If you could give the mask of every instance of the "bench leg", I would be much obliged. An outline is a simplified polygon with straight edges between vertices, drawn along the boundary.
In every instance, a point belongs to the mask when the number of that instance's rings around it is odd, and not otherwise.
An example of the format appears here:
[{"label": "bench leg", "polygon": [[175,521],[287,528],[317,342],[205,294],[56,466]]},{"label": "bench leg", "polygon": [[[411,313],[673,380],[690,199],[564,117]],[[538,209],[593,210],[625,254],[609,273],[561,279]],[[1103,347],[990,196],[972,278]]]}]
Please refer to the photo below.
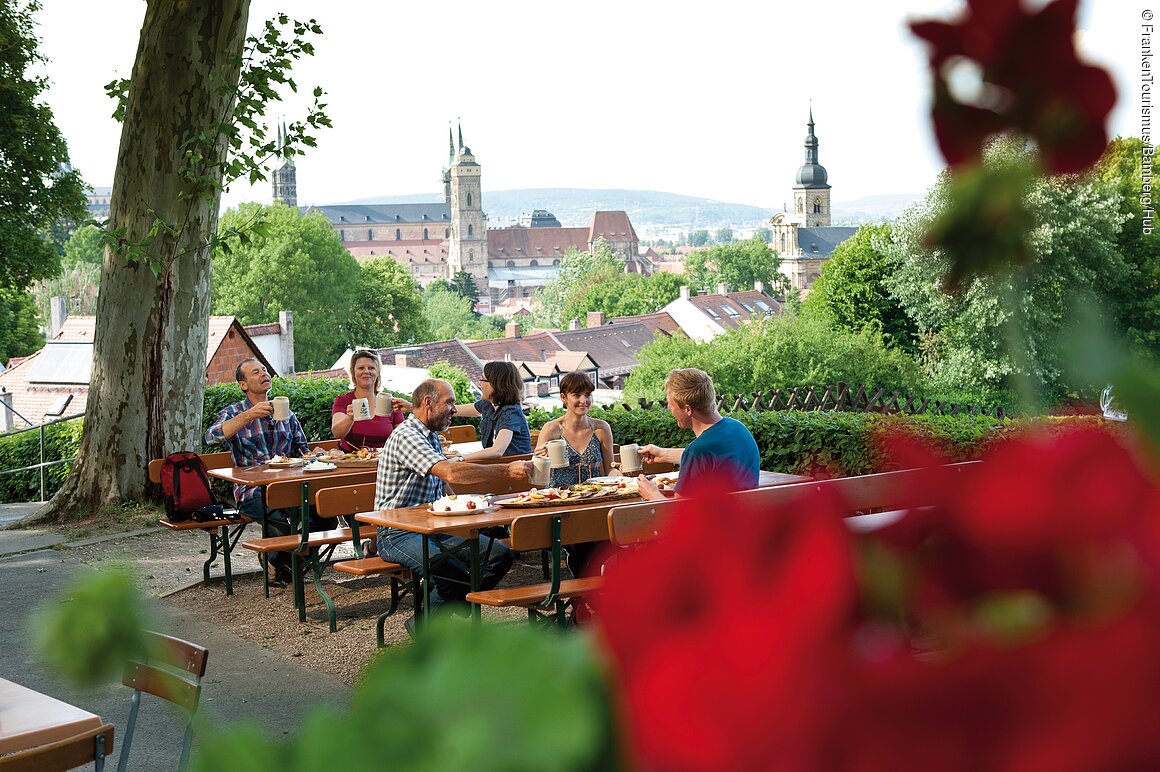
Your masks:
[{"label": "bench leg", "polygon": [[223,524],[220,530],[220,539],[222,543],[223,561],[226,591],[227,596],[233,594],[231,556],[231,546],[229,528],[227,525]]},{"label": "bench leg", "polygon": [[292,592],[295,605],[298,610],[298,617],[300,622],[306,622],[305,599],[303,568],[298,551],[294,550],[291,555]]},{"label": "bench leg", "polygon": [[[317,593],[323,601],[327,609],[329,625],[329,630],[332,634],[337,631],[336,616],[336,609],[332,598],[325,591],[322,585],[321,579],[322,569],[322,560],[317,550],[311,548],[310,555],[310,564],[313,570],[313,579],[314,587]],[[305,613],[305,602],[303,602],[302,616],[304,617]]]}]

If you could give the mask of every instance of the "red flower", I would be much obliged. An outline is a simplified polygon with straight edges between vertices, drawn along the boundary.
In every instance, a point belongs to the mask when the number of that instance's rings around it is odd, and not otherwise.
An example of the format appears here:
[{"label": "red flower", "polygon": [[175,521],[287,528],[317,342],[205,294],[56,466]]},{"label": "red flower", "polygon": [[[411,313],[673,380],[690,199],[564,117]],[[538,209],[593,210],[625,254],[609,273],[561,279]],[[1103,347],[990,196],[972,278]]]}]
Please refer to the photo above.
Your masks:
[{"label": "red flower", "polygon": [[[1113,82],[1103,69],[1079,62],[1073,44],[1077,0],[1057,0],[1032,13],[1024,10],[1019,0],[969,0],[966,15],[955,23],[932,21],[911,23],[911,30],[930,44],[930,59],[934,76],[933,123],[943,157],[954,167],[978,159],[988,137],[1011,128],[1036,138],[1046,167],[1053,173],[1079,172],[1097,161],[1108,144],[1104,123],[1116,100]],[[948,82],[949,71],[963,57],[979,66],[984,88],[972,104],[956,99]]]}]

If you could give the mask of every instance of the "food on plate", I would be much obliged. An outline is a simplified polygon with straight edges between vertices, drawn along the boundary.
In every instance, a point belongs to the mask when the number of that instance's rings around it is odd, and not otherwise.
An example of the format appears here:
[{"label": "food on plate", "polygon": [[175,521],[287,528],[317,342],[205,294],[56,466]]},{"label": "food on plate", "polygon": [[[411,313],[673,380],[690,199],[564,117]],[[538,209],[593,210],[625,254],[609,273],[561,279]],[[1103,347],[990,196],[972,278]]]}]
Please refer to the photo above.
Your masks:
[{"label": "food on plate", "polygon": [[626,482],[614,484],[602,484],[587,482],[560,488],[552,488],[534,489],[501,501],[503,505],[525,506],[532,505],[547,505],[576,501],[638,495],[638,485],[634,479]]},{"label": "food on plate", "polygon": [[488,508],[488,500],[480,496],[470,495],[449,495],[436,500],[430,507],[431,511],[437,513],[465,513],[482,510]]},{"label": "food on plate", "polygon": [[678,478],[674,475],[660,475],[653,479],[653,481],[661,491],[667,491],[674,490]]},{"label": "food on plate", "polygon": [[304,466],[303,469],[310,471],[322,471],[336,468],[334,464],[325,462],[320,459],[312,462]]}]

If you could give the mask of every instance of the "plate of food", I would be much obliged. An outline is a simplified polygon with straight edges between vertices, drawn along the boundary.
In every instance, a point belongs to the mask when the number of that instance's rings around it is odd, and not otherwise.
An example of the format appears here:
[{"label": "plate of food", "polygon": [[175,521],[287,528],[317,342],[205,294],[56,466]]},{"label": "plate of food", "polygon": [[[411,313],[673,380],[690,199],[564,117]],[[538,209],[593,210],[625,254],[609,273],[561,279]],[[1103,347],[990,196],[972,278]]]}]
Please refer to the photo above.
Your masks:
[{"label": "plate of food", "polygon": [[611,476],[605,476],[589,478],[585,483],[609,487],[617,487],[635,482],[636,478],[627,476],[609,475]]},{"label": "plate of food", "polygon": [[337,468],[335,464],[317,460],[302,467],[303,471],[308,472],[318,472],[331,471]]},{"label": "plate of food", "polygon": [[301,466],[307,463],[307,459],[287,457],[276,455],[266,462],[268,466],[279,468],[289,468]]},{"label": "plate of food", "polygon": [[339,467],[376,467],[381,453],[381,449],[373,448],[362,448],[358,450],[338,456],[332,457],[327,460]]},{"label": "plate of food", "polygon": [[473,495],[449,495],[438,499],[430,505],[427,511],[437,515],[454,515],[484,512],[491,509],[491,502],[485,497]]},{"label": "plate of food", "polygon": [[650,478],[657,486],[660,491],[669,491],[674,490],[679,476],[679,470],[674,472],[659,474]]},{"label": "plate of food", "polygon": [[534,508],[558,506],[573,503],[586,503],[636,497],[639,493],[636,482],[632,482],[623,486],[604,486],[588,482],[566,487],[537,489],[496,500],[495,503],[502,507],[521,508]]}]

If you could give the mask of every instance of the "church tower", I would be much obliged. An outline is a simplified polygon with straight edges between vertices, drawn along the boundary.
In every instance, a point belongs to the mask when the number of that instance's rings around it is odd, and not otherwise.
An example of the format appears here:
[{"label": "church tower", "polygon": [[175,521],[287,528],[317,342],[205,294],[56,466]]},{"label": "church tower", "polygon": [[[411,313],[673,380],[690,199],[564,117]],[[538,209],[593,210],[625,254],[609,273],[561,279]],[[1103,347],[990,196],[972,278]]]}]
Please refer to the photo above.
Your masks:
[{"label": "church tower", "polygon": [[448,279],[453,279],[460,270],[466,270],[473,278],[480,296],[488,296],[487,216],[482,210],[481,191],[481,169],[468,147],[462,144],[462,133],[460,128],[459,154],[457,162],[450,168],[450,189],[451,235],[448,251]]},{"label": "church tower", "polygon": [[831,223],[830,187],[827,183],[827,171],[818,161],[818,141],[814,133],[814,123],[811,106],[809,115],[808,132],[805,141],[805,163],[797,171],[793,190],[794,212],[803,227],[829,227]]},{"label": "church tower", "polygon": [[286,133],[284,124],[278,123],[278,143],[277,157],[283,159],[283,164],[272,173],[272,198],[274,203],[281,203],[292,208],[297,208],[296,185],[296,170],[292,156],[285,153]]}]

